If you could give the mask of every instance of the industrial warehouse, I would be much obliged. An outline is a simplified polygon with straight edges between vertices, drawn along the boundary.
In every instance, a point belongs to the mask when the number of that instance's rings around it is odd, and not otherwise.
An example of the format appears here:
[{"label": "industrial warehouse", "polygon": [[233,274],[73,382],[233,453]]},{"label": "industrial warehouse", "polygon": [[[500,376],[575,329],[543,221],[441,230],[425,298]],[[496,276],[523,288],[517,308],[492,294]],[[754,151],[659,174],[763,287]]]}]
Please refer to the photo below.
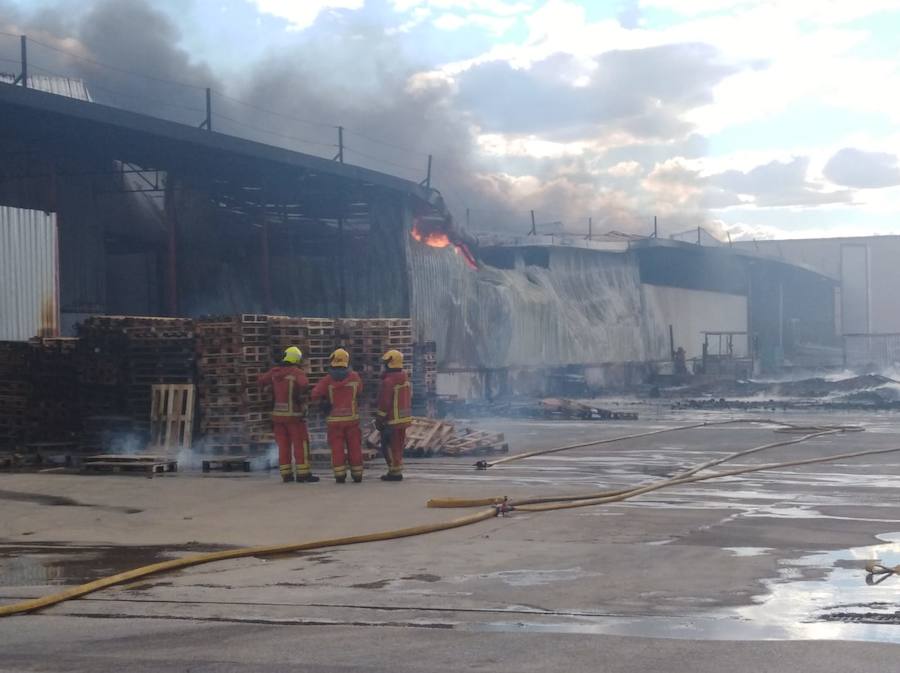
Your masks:
[{"label": "industrial warehouse", "polygon": [[325,157],[220,131],[207,88],[205,120],[194,126],[94,100],[91,81],[25,70],[20,73],[0,76],[0,639],[0,671],[186,670],[445,671],[468,665],[486,670],[661,670],[859,670],[882,666],[900,637],[900,611],[889,590],[900,570],[896,507],[900,394],[900,297],[895,293],[900,235],[721,241],[703,221],[686,232],[590,230],[585,234],[533,224],[518,231],[474,225],[453,206],[429,160],[419,181],[358,165],[344,155],[342,126],[337,155]]}]

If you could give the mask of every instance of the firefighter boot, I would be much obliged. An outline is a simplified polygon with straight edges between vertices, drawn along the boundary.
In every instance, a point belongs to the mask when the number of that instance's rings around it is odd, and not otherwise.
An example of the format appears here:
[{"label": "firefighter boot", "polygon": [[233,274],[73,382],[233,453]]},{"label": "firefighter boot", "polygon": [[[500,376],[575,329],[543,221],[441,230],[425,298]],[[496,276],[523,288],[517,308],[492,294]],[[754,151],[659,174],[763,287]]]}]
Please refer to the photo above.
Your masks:
[{"label": "firefighter boot", "polygon": [[307,482],[305,483],[313,483],[321,481],[318,476],[311,474],[305,475],[298,475],[296,480],[299,483]]},{"label": "firefighter boot", "polygon": [[390,481],[394,482],[394,481],[398,482],[403,480],[403,476],[402,473],[387,473],[380,477],[382,481]]},{"label": "firefighter boot", "polygon": [[335,476],[335,482],[339,484],[342,484],[346,482],[346,474],[342,474],[344,475]]}]

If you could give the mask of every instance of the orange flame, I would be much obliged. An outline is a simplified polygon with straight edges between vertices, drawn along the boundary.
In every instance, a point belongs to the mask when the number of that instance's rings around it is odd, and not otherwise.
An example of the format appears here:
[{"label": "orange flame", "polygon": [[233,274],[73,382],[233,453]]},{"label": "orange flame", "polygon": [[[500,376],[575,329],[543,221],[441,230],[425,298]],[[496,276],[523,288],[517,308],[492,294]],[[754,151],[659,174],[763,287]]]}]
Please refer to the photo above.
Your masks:
[{"label": "orange flame", "polygon": [[442,232],[433,230],[422,233],[419,228],[419,222],[416,221],[411,230],[411,234],[414,239],[431,247],[442,248],[449,246],[451,242],[448,236]]},{"label": "orange flame", "polygon": [[461,255],[468,266],[473,270],[477,270],[478,266],[474,256],[465,243],[452,241],[446,233],[438,229],[423,226],[420,220],[416,219],[413,224],[410,233],[413,239],[431,247],[438,248],[445,248],[453,244],[455,253]]}]

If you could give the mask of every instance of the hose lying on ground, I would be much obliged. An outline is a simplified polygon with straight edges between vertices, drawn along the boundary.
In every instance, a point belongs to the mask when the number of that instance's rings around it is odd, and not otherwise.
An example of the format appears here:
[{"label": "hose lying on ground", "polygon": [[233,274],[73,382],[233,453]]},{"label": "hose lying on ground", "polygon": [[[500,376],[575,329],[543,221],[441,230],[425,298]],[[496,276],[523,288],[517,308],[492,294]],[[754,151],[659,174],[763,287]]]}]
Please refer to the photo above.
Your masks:
[{"label": "hose lying on ground", "polygon": [[[251,547],[193,555],[149,565],[103,578],[48,596],[0,606],[0,617],[32,612],[104,589],[148,576],[212,562],[254,556],[272,555],[403,538],[472,525],[495,517],[509,509],[505,504],[506,498],[492,498],[478,502],[495,506],[476,513],[444,522],[375,533],[289,544]],[[512,505],[515,510],[538,512],[589,506],[624,500],[648,492],[680,484],[785,467],[826,462],[900,451],[900,447],[866,451],[737,469],[701,476],[693,474],[710,464],[705,463],[679,476],[640,487],[590,496],[572,500],[572,496],[559,496],[550,502],[522,499]],[[749,453],[800,442],[813,437],[841,431],[834,429],[815,433],[796,439],[746,450],[712,462],[717,464]]]},{"label": "hose lying on ground", "polygon": [[684,478],[677,478],[646,485],[623,494],[612,496],[604,496],[573,501],[561,502],[554,502],[543,504],[521,504],[511,503],[510,508],[516,511],[547,511],[590,506],[622,501],[630,498],[667,487],[725,477],[734,476],[755,472],[779,469],[803,465],[807,465],[895,452],[900,452],[899,448],[881,449],[847,453],[830,456],[767,464],[724,471],[708,475],[696,475]]},{"label": "hose lying on ground", "polygon": [[[492,497],[480,499],[432,499],[427,503],[427,507],[438,508],[455,508],[479,506],[504,503],[518,505],[573,501],[612,497],[630,493],[640,487],[627,487],[621,489],[583,494],[547,496],[516,499],[512,504],[502,497]],[[701,471],[729,461],[766,450],[800,443],[817,437],[840,433],[845,430],[835,428],[811,433],[797,438],[767,444],[736,452],[727,455],[698,465],[661,482],[651,482],[656,483],[673,482],[678,479],[683,479],[691,476]]]},{"label": "hose lying on ground", "polygon": [[[862,432],[864,427],[852,425],[822,426],[798,426],[784,422],[767,419],[737,419],[726,421],[718,421],[653,431],[634,435],[627,435],[591,442],[587,442],[549,449],[517,454],[495,461],[492,465],[507,461],[601,444],[606,444],[651,435],[703,427],[740,423],[769,424],[778,426],[775,432],[789,432],[800,431],[809,433],[800,438],[767,444],[733,453],[696,466],[677,476],[683,477],[731,460],[765,450],[803,442],[816,437],[847,432]],[[467,499],[443,498],[431,499],[426,506],[433,508],[460,508],[495,505],[505,502],[505,498],[501,496]],[[578,495],[538,497],[518,500],[518,504],[531,504],[614,496],[629,492],[634,488],[624,488],[618,490]]]},{"label": "hose lying on ground", "polygon": [[444,522],[374,533],[291,544],[251,547],[199,554],[148,565],[83,584],[58,593],[9,605],[0,605],[0,617],[31,612],[92,593],[109,587],[152,575],[212,562],[246,557],[271,555],[410,537],[474,524],[497,516],[497,510],[492,508],[463,517]]},{"label": "hose lying on ground", "polygon": [[634,439],[698,428],[738,424],[762,424],[779,426],[775,432],[790,433],[800,433],[817,432],[827,430],[837,430],[845,432],[863,431],[860,426],[798,426],[788,423],[771,419],[761,419],[745,418],[722,421],[711,421],[688,425],[662,429],[573,444],[560,447],[530,451],[511,455],[491,461],[480,460],[475,465],[476,469],[482,470],[495,466],[531,457],[561,452],[579,448],[607,444]]}]

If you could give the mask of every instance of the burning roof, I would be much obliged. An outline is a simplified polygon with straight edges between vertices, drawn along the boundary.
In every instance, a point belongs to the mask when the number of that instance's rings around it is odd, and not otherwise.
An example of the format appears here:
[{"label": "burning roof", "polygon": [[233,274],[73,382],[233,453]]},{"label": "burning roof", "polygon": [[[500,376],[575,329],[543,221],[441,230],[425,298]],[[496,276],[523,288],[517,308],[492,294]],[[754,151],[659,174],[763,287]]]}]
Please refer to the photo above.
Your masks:
[{"label": "burning roof", "polygon": [[428,203],[430,209],[415,215],[410,233],[411,237],[418,242],[434,248],[443,248],[453,245],[456,253],[461,255],[472,270],[478,268],[477,260],[472,251],[475,244],[474,238],[462,227],[457,224],[448,209],[441,194],[436,190],[432,190]]}]

